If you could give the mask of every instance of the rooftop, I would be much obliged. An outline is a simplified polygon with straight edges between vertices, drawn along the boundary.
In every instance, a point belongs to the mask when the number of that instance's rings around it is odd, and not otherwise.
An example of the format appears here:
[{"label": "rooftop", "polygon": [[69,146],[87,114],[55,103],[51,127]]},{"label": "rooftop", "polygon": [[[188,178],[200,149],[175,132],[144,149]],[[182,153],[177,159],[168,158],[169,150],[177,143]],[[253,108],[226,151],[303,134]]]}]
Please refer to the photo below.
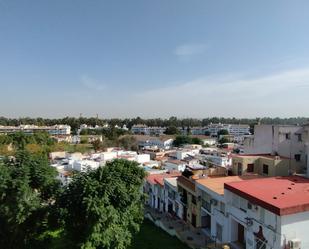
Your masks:
[{"label": "rooftop", "polygon": [[226,182],[224,188],[248,200],[254,204],[258,205],[280,216],[309,211],[309,179],[304,177],[296,176],[290,176],[286,177],[274,177],[227,183]]},{"label": "rooftop", "polygon": [[171,177],[173,178],[165,178],[164,181],[165,181],[171,185],[171,186],[176,187],[177,187],[177,178],[175,177]]},{"label": "rooftop", "polygon": [[275,160],[277,159],[281,160],[279,159],[289,159],[288,157],[280,156],[273,155],[269,154],[233,154],[230,156],[235,157],[241,157],[239,158],[244,157],[242,158],[257,157],[255,158],[261,157]]},{"label": "rooftop", "polygon": [[256,175],[247,175],[243,176],[232,176],[210,177],[196,180],[196,181],[199,185],[203,186],[220,195],[224,195],[224,185],[225,183],[236,182],[253,179],[260,178],[260,176]]},{"label": "rooftop", "polygon": [[149,183],[155,185],[153,184],[158,184],[162,186],[164,186],[164,179],[167,178],[177,177],[181,175],[180,174],[179,172],[166,172],[168,173],[158,174],[152,174],[147,176],[147,178],[146,178]]}]

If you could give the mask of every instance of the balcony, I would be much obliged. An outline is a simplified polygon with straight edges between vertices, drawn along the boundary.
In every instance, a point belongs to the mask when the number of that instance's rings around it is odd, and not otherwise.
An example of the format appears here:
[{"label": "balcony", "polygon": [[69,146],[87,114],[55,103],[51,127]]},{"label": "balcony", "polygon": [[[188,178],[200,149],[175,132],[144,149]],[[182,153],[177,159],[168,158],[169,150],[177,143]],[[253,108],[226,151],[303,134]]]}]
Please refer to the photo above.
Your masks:
[{"label": "balcony", "polygon": [[202,207],[210,213],[211,213],[211,203],[206,201],[202,199]]}]

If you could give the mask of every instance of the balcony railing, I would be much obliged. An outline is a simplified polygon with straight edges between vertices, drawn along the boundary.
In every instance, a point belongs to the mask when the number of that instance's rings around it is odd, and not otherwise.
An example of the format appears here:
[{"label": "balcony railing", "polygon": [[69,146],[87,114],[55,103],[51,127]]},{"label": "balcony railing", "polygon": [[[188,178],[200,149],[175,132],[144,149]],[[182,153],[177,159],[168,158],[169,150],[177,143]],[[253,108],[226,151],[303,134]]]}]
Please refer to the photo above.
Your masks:
[{"label": "balcony railing", "polygon": [[206,201],[202,199],[202,207],[208,211],[209,212],[211,212],[211,203]]}]

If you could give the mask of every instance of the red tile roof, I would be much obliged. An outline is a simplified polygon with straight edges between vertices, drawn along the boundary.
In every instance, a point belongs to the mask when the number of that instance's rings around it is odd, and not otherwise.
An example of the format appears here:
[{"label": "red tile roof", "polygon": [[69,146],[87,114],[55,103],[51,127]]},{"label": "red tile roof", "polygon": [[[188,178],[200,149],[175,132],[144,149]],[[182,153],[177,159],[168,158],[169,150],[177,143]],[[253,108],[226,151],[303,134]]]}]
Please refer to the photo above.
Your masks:
[{"label": "red tile roof", "polygon": [[254,204],[258,205],[276,214],[281,216],[286,215],[302,212],[309,211],[309,179],[303,177],[297,176],[289,176],[287,177],[273,177],[258,179],[249,180],[237,182],[227,183],[224,184],[224,188],[248,200]]},{"label": "red tile roof", "polygon": [[150,184],[155,185],[153,184],[158,184],[162,186],[164,186],[164,179],[167,178],[177,177],[181,175],[180,172],[170,172],[172,173],[155,174],[148,175],[146,179]]}]

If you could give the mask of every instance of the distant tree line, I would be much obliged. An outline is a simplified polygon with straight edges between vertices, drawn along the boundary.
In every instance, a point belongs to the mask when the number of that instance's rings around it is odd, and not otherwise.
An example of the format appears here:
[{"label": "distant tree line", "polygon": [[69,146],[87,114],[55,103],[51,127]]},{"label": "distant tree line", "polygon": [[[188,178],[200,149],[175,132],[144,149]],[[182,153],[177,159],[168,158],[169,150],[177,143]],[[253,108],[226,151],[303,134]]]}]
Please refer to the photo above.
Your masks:
[{"label": "distant tree line", "polygon": [[107,123],[112,126],[116,125],[121,126],[126,125],[129,129],[134,125],[140,124],[144,124],[148,126],[175,127],[186,127],[206,126],[212,123],[219,123],[242,124],[248,124],[252,126],[259,122],[262,124],[302,124],[308,122],[309,117],[301,117],[281,118],[277,117],[273,118],[268,117],[258,118],[235,118],[213,117],[200,119],[192,118],[188,118],[180,119],[173,116],[167,119],[156,118],[150,119],[144,119],[140,117],[133,118],[119,119],[116,118],[112,119],[105,119],[92,117],[88,118],[84,117],[74,118],[76,117],[67,117],[55,119],[37,118],[31,118],[27,117],[15,119],[11,118],[0,117],[0,125],[8,125],[17,126],[23,124],[45,125],[66,124],[71,126],[73,132],[77,131],[81,124],[85,124],[93,126],[97,125],[102,126]]}]

